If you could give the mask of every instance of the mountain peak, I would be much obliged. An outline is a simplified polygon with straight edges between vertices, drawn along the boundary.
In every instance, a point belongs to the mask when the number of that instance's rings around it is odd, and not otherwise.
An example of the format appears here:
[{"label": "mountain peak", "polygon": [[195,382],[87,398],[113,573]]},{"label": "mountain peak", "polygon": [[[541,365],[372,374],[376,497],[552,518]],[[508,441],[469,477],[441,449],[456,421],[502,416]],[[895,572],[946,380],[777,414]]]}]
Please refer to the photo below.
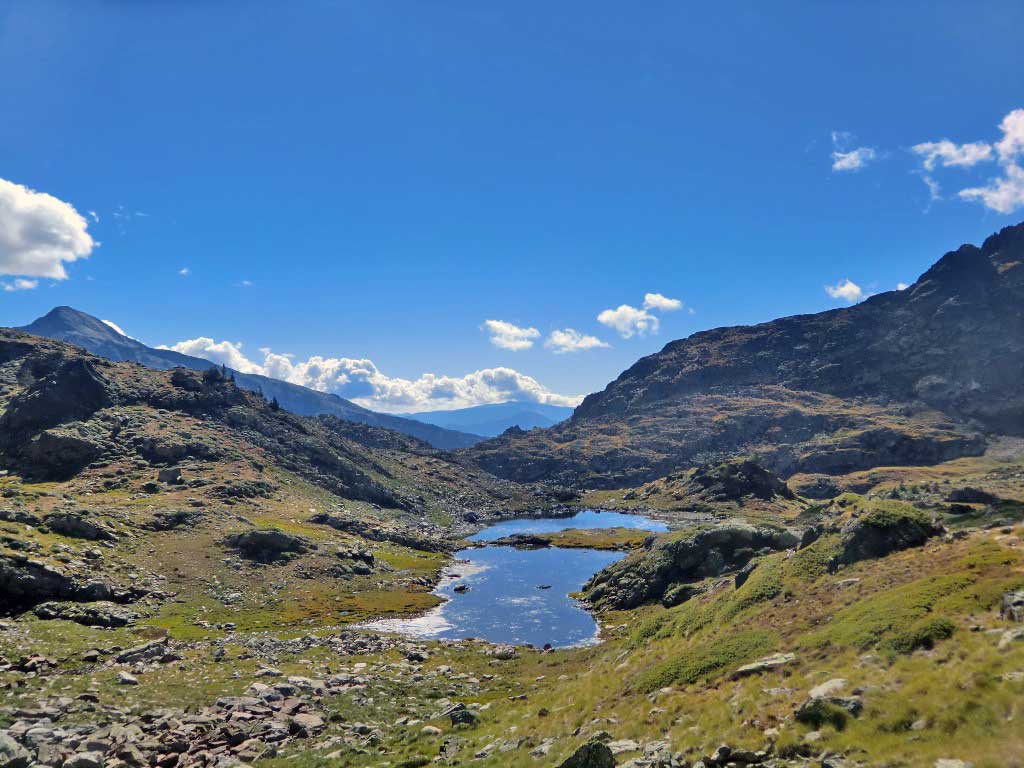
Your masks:
[{"label": "mountain peak", "polygon": [[69,306],[58,306],[20,330],[36,335],[54,337],[57,333],[61,339],[70,334],[96,339],[119,340],[126,338],[105,322],[93,316]]}]

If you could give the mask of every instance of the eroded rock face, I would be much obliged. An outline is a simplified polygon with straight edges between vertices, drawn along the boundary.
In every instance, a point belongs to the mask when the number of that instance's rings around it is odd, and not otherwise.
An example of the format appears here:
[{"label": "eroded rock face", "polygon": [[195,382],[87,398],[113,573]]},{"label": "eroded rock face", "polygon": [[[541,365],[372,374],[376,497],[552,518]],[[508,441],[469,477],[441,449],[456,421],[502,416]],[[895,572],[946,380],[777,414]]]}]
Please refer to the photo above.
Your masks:
[{"label": "eroded rock face", "polygon": [[730,524],[696,531],[687,531],[654,538],[640,551],[632,554],[595,575],[584,587],[586,599],[597,609],[629,609],[648,602],[668,599],[673,605],[693,595],[691,583],[741,569],[756,555],[795,547],[800,541],[795,534],[785,529],[737,524]]}]

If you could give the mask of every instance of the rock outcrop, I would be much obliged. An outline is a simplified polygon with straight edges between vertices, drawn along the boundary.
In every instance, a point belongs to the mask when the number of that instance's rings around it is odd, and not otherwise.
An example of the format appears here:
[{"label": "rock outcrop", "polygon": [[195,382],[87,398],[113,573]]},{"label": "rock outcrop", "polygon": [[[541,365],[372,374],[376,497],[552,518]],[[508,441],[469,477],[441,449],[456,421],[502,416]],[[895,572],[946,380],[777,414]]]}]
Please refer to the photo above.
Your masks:
[{"label": "rock outcrop", "polygon": [[41,562],[23,556],[0,554],[0,606],[15,610],[28,608],[43,602],[56,600],[85,602],[104,601],[126,602],[131,599],[131,592],[117,588],[103,581],[85,581]]},{"label": "rock outcrop", "polygon": [[258,529],[229,535],[225,539],[226,545],[238,551],[242,556],[255,561],[265,563],[287,560],[309,551],[313,545],[308,539],[277,529]]},{"label": "rock outcrop", "polygon": [[741,569],[757,555],[793,548],[800,540],[793,532],[780,528],[735,524],[726,525],[684,531],[653,538],[645,547],[598,573],[584,587],[584,594],[587,601],[597,610],[628,609],[653,601],[676,604],[692,596],[691,583]]}]

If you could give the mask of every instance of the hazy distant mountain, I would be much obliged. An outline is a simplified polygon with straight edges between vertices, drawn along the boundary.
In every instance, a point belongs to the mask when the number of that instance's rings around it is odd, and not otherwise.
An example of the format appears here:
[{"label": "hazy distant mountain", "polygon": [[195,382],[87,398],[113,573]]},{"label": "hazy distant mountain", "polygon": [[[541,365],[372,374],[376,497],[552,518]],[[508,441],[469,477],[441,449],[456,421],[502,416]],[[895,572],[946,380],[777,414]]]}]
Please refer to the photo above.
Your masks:
[{"label": "hazy distant mountain", "polygon": [[526,431],[536,427],[547,427],[552,426],[570,417],[573,412],[573,408],[524,402],[505,402],[453,410],[431,411],[408,414],[411,418],[450,429],[490,437],[497,436],[514,425]]},{"label": "hazy distant mountain", "polygon": [[[261,391],[268,400],[276,397],[282,407],[299,415],[329,414],[351,421],[394,430],[419,438],[438,448],[451,450],[472,445],[482,439],[476,435],[447,429],[428,423],[371,411],[333,394],[320,392],[298,385],[259,375],[233,371],[238,387],[254,391]],[[93,353],[117,361],[133,361],[157,370],[179,367],[201,370],[219,366],[207,360],[173,351],[153,348],[120,333],[99,319],[70,307],[60,306],[19,330],[36,335],[64,341],[80,346]]]}]

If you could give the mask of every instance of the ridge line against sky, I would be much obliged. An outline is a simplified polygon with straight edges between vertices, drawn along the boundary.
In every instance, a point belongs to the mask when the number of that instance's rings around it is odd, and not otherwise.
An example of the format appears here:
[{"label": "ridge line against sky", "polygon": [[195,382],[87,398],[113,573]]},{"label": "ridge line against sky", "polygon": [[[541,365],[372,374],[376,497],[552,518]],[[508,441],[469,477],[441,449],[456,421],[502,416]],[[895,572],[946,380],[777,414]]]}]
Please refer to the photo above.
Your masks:
[{"label": "ridge line against sky", "polygon": [[[22,74],[0,82],[0,158],[0,322],[19,326],[63,303],[109,319],[151,343],[340,394],[371,408],[396,412],[467,406],[510,399],[572,404],[666,342],[709,327],[750,323],[857,302],[880,291],[904,288],[945,251],[996,231],[1024,209],[1024,108],[1024,78],[1013,54],[1024,8],[1007,2],[981,3],[968,18],[955,3],[938,2],[919,12],[869,2],[853,7],[731,5],[725,10],[656,5],[627,11],[603,2],[534,9],[315,6],[282,17],[265,7],[240,16],[227,5],[119,8],[57,1],[44,4],[14,2],[0,9],[0,65]],[[869,62],[862,41],[874,40]]]}]

